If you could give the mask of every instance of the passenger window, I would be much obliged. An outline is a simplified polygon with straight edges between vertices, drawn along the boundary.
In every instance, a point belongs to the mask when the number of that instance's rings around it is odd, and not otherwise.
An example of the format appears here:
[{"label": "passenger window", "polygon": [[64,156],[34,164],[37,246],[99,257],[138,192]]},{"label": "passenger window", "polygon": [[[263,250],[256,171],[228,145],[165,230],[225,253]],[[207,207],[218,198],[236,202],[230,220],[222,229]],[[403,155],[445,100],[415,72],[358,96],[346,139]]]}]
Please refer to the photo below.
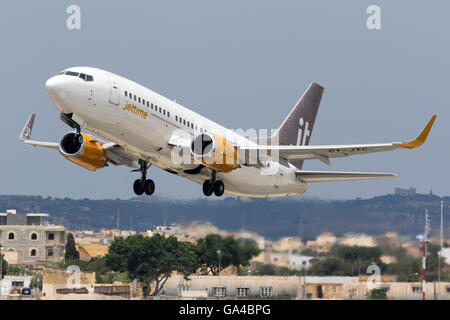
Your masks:
[{"label": "passenger window", "polygon": [[138,97],[138,102],[141,103],[141,99],[142,98]]},{"label": "passenger window", "polygon": [[186,125],[186,120],[183,120],[183,125]]},{"label": "passenger window", "polygon": [[191,125],[191,129],[194,129],[194,126],[192,122]]},{"label": "passenger window", "polygon": [[171,112],[167,111],[167,117],[170,117],[170,113]]},{"label": "passenger window", "polygon": [[162,113],[162,110],[160,106],[159,109],[159,113]]},{"label": "passenger window", "polygon": [[190,127],[190,124],[188,120],[187,122],[187,126]]},{"label": "passenger window", "polygon": [[166,115],[166,113],[164,109],[163,110],[163,115]]},{"label": "passenger window", "polygon": [[151,105],[151,109],[153,110],[153,102]]},{"label": "passenger window", "polygon": [[176,114],[175,119],[177,122],[178,120],[178,116]]},{"label": "passenger window", "polygon": [[125,97],[127,97],[127,91],[125,91]]},{"label": "passenger window", "polygon": [[147,107],[149,107],[149,102],[147,100]]},{"label": "passenger window", "polygon": [[136,101],[136,95],[134,95],[134,101]]},{"label": "passenger window", "polygon": [[145,100],[143,98],[142,102],[143,100],[143,104],[145,107]]}]

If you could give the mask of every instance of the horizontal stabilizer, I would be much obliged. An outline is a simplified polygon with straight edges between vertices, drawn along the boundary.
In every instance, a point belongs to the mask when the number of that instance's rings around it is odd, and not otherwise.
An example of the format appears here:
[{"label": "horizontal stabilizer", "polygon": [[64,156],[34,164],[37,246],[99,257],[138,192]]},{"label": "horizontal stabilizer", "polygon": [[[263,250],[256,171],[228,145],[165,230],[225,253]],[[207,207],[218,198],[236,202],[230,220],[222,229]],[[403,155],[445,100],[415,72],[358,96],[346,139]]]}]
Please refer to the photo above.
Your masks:
[{"label": "horizontal stabilizer", "polygon": [[378,173],[356,172],[349,172],[327,171],[300,171],[296,173],[297,178],[304,182],[326,182],[337,181],[358,180],[362,180],[382,178],[392,178],[397,176],[391,173]]}]

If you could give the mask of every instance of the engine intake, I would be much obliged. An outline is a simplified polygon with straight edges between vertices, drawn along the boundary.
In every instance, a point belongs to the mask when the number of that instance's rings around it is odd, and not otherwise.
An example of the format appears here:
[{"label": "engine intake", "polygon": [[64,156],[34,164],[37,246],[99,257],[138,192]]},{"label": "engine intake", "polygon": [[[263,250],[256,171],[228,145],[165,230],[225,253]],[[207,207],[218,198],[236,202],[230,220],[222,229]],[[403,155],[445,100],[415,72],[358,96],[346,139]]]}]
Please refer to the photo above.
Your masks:
[{"label": "engine intake", "polygon": [[62,137],[59,144],[59,151],[68,160],[89,170],[94,171],[104,167],[107,163],[107,159],[102,146],[96,139],[91,136],[84,133],[69,132]]},{"label": "engine intake", "polygon": [[231,143],[224,138],[215,134],[201,133],[195,137],[191,144],[190,150],[193,156],[202,161],[205,166],[224,172],[230,172],[238,166],[238,153]]}]

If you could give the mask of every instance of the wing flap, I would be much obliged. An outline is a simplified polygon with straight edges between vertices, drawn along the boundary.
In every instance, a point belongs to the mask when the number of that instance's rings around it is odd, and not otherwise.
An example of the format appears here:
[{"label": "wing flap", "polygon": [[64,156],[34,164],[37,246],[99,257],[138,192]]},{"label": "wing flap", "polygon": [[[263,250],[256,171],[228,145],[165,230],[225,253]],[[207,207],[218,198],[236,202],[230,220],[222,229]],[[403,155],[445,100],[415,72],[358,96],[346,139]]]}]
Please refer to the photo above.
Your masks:
[{"label": "wing flap", "polygon": [[304,182],[323,182],[340,181],[359,180],[363,180],[383,178],[392,178],[397,176],[391,173],[379,173],[357,172],[350,172],[328,171],[300,171],[296,173],[297,178]]}]

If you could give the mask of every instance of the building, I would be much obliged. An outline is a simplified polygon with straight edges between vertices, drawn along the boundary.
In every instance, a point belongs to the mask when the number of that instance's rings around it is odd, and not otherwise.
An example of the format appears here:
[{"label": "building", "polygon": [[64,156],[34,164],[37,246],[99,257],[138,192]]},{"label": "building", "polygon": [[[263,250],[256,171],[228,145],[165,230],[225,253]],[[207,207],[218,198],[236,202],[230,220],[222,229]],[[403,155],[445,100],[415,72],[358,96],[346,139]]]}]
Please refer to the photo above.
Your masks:
[{"label": "building", "polygon": [[94,292],[95,280],[95,272],[91,273],[87,272],[83,272],[76,268],[70,268],[70,266],[67,270],[63,270],[54,268],[47,268],[43,269],[43,280],[42,295],[44,299],[57,299],[61,297],[61,294],[57,293],[64,289],[78,289],[85,288],[89,292]]},{"label": "building", "polygon": [[303,249],[304,245],[300,238],[296,237],[284,237],[272,243],[272,249],[276,251],[291,251],[289,252],[299,251]]},{"label": "building", "polygon": [[[383,279],[378,283],[371,285],[366,281],[360,281],[357,282],[347,283],[343,286],[342,299],[367,299],[367,296],[370,290],[374,288],[381,288],[386,290],[387,299],[398,300],[422,300],[422,282],[403,282],[383,281]],[[450,300],[450,282],[435,282],[437,283],[427,282],[425,287],[426,299],[429,300]]]},{"label": "building", "polygon": [[125,238],[131,235],[136,235],[136,231],[132,230],[109,229],[103,229],[101,230],[100,231],[100,237],[105,239],[112,240],[116,237],[121,237]]},{"label": "building", "polygon": [[409,189],[397,188],[395,188],[395,195],[406,196],[414,196],[416,193],[416,189],[411,187]]},{"label": "building", "polygon": [[33,276],[23,276],[7,275],[1,280],[0,281],[0,296],[8,296],[13,288],[18,289],[21,291],[23,288],[30,288],[30,284],[32,277]]},{"label": "building", "polygon": [[338,276],[307,276],[305,277],[301,277],[300,281],[300,285],[298,286],[297,299],[343,299],[344,284],[351,283],[358,283],[358,277]]},{"label": "building", "polygon": [[353,246],[370,247],[374,247],[377,245],[376,240],[374,237],[366,235],[349,234],[345,234],[343,239],[339,242],[340,245]]},{"label": "building", "polygon": [[51,224],[45,220],[50,216],[46,213],[33,213],[19,214],[14,210],[7,210],[7,213],[0,213],[0,243],[5,260],[9,263],[14,265],[21,264],[49,264],[62,262],[64,258],[64,252],[66,241],[66,232],[64,226]]},{"label": "building", "polygon": [[311,249],[319,253],[324,253],[328,252],[331,248],[332,246],[336,244],[337,240],[336,236],[328,232],[325,232],[320,235],[315,239],[317,240],[310,240],[306,242],[306,247]]},{"label": "building", "polygon": [[295,298],[297,294],[297,289],[299,282],[299,277],[293,276],[286,277],[276,276],[222,276],[190,276],[190,280],[186,280],[181,276],[173,276],[169,278],[163,288],[161,294],[168,296],[185,297],[190,295],[183,292],[186,291],[201,292],[203,298],[206,294],[210,298],[226,298],[230,299],[237,298],[282,296]]},{"label": "building", "polygon": [[450,265],[450,248],[443,248],[440,252],[441,257],[443,258],[445,263]]},{"label": "building", "polygon": [[109,250],[109,246],[107,245],[100,244],[98,245],[82,245],[76,246],[76,248],[80,255],[80,260],[87,261],[87,262],[91,260],[93,258],[101,258],[105,256],[108,252]]},{"label": "building", "polygon": [[289,254],[289,263],[288,268],[296,270],[300,270],[307,269],[311,266],[311,260],[315,258],[314,257],[301,255],[295,255],[291,254],[290,256]]}]

